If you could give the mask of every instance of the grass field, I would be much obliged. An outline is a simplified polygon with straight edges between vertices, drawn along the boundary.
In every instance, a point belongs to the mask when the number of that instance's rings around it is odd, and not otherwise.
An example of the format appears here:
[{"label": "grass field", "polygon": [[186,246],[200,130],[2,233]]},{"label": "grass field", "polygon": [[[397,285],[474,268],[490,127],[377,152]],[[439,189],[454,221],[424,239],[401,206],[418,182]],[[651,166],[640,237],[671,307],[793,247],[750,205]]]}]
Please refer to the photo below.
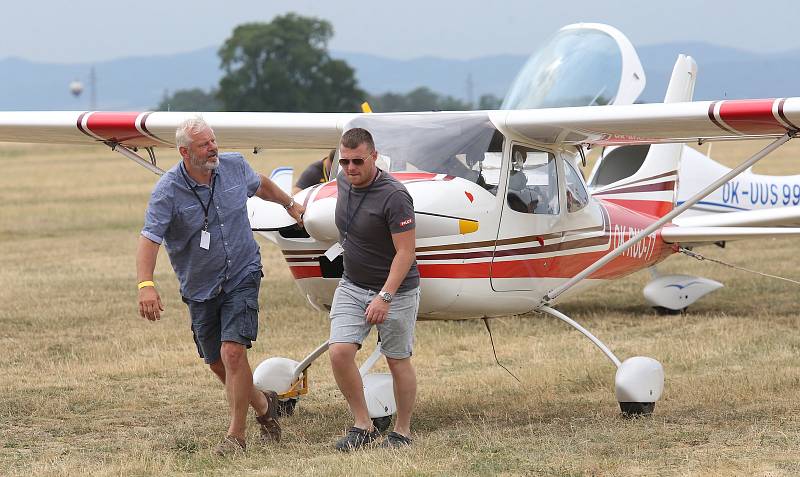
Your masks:
[{"label": "grass field", "polygon": [[[727,284],[681,316],[657,316],[646,307],[640,289],[649,279],[644,272],[586,293],[560,308],[595,333],[622,358],[645,354],[662,361],[666,372],[665,392],[652,418],[620,419],[613,391],[614,370],[605,357],[575,331],[539,314],[493,320],[494,337],[500,360],[522,380],[520,385],[494,364],[488,337],[481,321],[419,323],[415,356],[419,379],[414,448],[398,452],[372,450],[341,456],[331,446],[350,420],[325,358],[311,368],[311,394],[299,404],[295,415],[283,421],[284,441],[278,446],[261,446],[251,425],[248,455],[237,459],[216,459],[209,453],[228,425],[223,390],[197,357],[175,277],[162,250],[155,275],[167,310],[158,324],[137,317],[134,252],[144,208],[156,176],[106,149],[1,145],[0,262],[0,475],[172,475],[176,474],[299,475],[373,474],[394,475],[795,475],[800,473],[800,319],[798,315],[798,287],[682,257],[669,258],[663,270],[699,274]],[[266,275],[261,294],[261,335],[250,354],[252,366],[272,355],[301,358],[327,337],[327,317],[310,309],[299,294],[276,248],[260,238]],[[797,240],[769,240],[702,249],[706,255],[799,280]],[[323,152],[264,152],[248,159],[262,173],[284,163],[300,168]],[[800,173],[800,141],[787,144],[756,170],[784,174]],[[730,165],[759,147],[756,143],[714,145],[713,156]],[[161,153],[165,164],[174,163],[174,150]]]}]

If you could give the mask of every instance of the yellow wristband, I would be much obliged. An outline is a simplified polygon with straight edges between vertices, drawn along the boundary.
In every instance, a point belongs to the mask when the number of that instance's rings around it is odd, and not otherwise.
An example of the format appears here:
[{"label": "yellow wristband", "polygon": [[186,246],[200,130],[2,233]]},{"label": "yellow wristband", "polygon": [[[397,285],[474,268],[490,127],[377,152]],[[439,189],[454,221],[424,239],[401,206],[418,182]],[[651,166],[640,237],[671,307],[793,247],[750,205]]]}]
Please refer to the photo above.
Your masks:
[{"label": "yellow wristband", "polygon": [[140,289],[144,288],[145,287],[155,287],[155,283],[152,281],[143,281],[139,283],[138,282],[137,288]]}]

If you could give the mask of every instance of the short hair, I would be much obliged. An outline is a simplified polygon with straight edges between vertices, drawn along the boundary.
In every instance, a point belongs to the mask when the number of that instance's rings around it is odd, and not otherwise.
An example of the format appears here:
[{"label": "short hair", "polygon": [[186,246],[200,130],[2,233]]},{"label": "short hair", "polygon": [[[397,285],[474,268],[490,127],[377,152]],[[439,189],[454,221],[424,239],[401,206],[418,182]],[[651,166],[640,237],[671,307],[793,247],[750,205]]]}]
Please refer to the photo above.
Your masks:
[{"label": "short hair", "polygon": [[356,149],[362,144],[366,144],[370,152],[375,151],[375,144],[372,135],[366,129],[360,128],[353,128],[344,133],[341,140],[341,145],[349,149]]},{"label": "short hair", "polygon": [[176,143],[176,147],[189,147],[192,141],[190,136],[198,133],[206,129],[213,130],[205,121],[201,116],[196,116],[187,119],[180,123],[176,130],[175,139]]}]

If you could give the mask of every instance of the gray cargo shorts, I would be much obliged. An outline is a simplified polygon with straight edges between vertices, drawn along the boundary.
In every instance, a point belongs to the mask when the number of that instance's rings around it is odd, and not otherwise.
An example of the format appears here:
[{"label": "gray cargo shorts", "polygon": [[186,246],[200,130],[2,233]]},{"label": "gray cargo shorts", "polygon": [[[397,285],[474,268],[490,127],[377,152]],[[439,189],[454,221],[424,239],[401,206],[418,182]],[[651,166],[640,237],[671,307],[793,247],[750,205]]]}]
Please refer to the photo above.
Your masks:
[{"label": "gray cargo shorts", "polygon": [[[344,278],[340,282],[335,292],[330,313],[331,327],[329,343],[353,343],[360,347],[364,339],[368,336],[373,325],[367,323],[365,313],[367,307],[377,294],[374,290],[364,289]],[[410,291],[398,293],[393,297],[386,320],[377,326],[381,342],[381,351],[384,356],[394,359],[405,359],[412,355],[415,325],[420,301],[420,290],[418,287]]]},{"label": "gray cargo shorts", "polygon": [[223,291],[215,297],[202,302],[194,301],[182,298],[189,308],[192,332],[199,356],[204,359],[205,364],[213,364],[221,359],[221,344],[226,341],[238,343],[250,348],[258,333],[258,297],[261,279],[264,274],[259,270],[247,275],[234,289],[227,293]]}]

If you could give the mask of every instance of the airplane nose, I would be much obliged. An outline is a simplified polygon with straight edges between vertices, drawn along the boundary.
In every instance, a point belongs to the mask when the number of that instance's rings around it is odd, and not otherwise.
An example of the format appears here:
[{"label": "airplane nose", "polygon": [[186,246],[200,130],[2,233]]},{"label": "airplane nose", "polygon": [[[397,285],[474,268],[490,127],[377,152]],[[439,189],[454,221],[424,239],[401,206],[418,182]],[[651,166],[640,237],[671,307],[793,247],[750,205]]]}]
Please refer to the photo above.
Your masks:
[{"label": "airplane nose", "polygon": [[325,242],[338,241],[339,237],[338,230],[335,223],[335,219],[336,197],[328,197],[321,199],[312,201],[307,204],[303,219],[304,226],[309,235],[316,240]]}]

